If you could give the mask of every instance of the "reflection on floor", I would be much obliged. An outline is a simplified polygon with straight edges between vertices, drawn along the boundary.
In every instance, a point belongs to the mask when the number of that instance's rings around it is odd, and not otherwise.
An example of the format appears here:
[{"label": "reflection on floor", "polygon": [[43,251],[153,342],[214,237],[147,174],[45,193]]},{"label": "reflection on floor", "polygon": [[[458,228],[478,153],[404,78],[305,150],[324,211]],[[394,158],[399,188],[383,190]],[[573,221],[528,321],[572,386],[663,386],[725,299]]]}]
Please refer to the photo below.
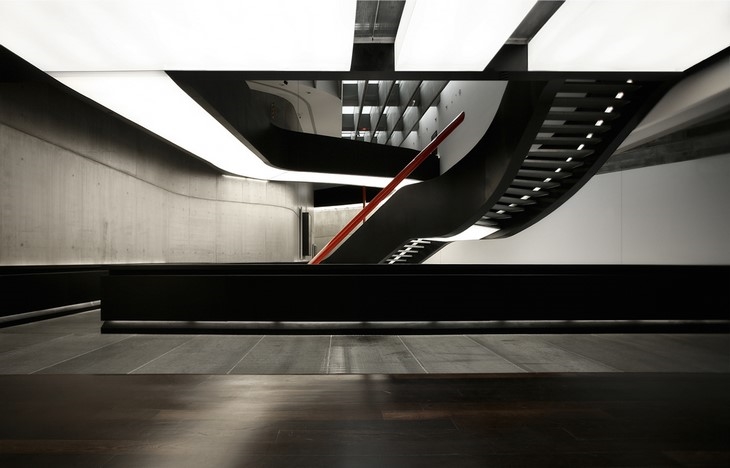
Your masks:
[{"label": "reflection on floor", "polygon": [[4,468],[52,467],[153,468],[274,468],[373,467],[377,468],[590,467],[724,467],[729,466],[730,377],[723,373],[547,373],[513,373],[507,374],[303,375],[0,375],[0,465]]},{"label": "reflection on floor", "polygon": [[378,374],[562,372],[730,372],[730,334],[715,334],[518,334],[412,335],[206,335],[100,334],[100,318],[97,310],[64,317],[0,329],[0,374]]},{"label": "reflection on floor", "polygon": [[131,335],[101,334],[98,310],[61,318],[0,329],[0,465],[4,468],[50,467],[101,468],[335,468],[634,467],[730,467],[730,335],[724,334],[576,334],[362,335]]}]

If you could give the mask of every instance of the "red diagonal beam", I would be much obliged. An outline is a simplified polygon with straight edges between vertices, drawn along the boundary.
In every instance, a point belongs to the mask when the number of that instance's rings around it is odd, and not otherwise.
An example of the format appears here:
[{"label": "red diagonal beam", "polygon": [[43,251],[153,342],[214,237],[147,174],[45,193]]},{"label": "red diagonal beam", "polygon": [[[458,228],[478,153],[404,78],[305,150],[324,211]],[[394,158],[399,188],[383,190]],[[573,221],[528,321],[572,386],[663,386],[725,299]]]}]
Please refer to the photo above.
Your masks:
[{"label": "red diagonal beam", "polygon": [[396,189],[396,187],[416,169],[438,146],[457,126],[463,122],[465,115],[462,111],[450,124],[446,126],[442,132],[433,140],[402,170],[395,176],[393,180],[380,191],[367,206],[366,206],[337,234],[326,244],[324,248],[313,257],[308,264],[318,264],[340,245],[371,212]]}]

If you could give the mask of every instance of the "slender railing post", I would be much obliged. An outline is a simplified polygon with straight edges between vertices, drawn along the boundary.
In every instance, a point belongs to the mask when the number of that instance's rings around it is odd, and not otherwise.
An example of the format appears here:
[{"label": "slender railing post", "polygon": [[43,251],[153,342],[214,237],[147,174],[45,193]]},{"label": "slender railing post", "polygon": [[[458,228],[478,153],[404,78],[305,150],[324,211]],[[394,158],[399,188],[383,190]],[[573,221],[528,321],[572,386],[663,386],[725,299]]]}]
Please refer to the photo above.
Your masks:
[{"label": "slender railing post", "polygon": [[465,115],[462,111],[450,124],[445,127],[443,131],[422,150],[414,158],[407,166],[396,175],[392,181],[388,184],[338,233],[309,261],[309,264],[318,264],[328,256],[355,230],[359,223],[364,222],[367,216],[395,190],[399,184],[413,172],[438,146],[457,126],[463,122]]}]

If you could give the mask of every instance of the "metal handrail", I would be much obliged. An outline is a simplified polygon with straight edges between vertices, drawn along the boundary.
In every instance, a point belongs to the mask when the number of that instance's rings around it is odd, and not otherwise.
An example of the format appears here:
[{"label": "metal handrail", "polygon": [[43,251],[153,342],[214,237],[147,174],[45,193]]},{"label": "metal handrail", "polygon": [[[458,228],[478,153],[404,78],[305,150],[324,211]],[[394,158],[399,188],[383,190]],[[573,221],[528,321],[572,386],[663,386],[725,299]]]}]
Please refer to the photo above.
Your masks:
[{"label": "metal handrail", "polygon": [[388,184],[338,233],[309,261],[309,264],[318,264],[323,260],[343,242],[368,215],[384,200],[395,191],[396,187],[417,168],[456,127],[463,122],[465,115],[463,111],[450,123],[445,127],[443,131],[439,134],[402,170],[396,175],[392,181]]}]

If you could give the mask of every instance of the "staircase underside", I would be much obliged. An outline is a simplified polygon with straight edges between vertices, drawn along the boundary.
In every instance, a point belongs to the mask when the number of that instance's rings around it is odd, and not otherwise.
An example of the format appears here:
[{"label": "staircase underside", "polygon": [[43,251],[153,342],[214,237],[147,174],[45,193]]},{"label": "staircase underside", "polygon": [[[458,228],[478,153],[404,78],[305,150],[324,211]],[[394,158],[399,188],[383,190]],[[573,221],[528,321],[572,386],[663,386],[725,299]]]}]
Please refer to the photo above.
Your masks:
[{"label": "staircase underside", "polygon": [[579,190],[602,166],[631,131],[667,90],[671,82],[664,80],[633,82],[624,77],[609,78],[584,78],[509,82],[496,115],[478,144],[451,169],[440,176],[399,190],[322,263],[421,263],[449,242],[431,239],[449,237],[475,225],[491,228],[494,232],[484,238],[493,239],[511,236],[529,227],[555,210]]},{"label": "staircase underside", "polygon": [[[678,78],[676,74],[643,74],[632,80],[628,74],[599,73],[509,80],[499,108],[491,123],[485,123],[484,135],[469,153],[442,175],[438,173],[438,159],[429,157],[411,176],[422,182],[401,188],[380,207],[322,263],[336,264],[421,263],[449,242],[432,239],[448,238],[476,225],[490,228],[493,232],[484,238],[495,239],[514,235],[544,218],[575,194],[603,165],[646,114]],[[393,177],[419,153],[414,150],[288,130],[272,124],[259,97],[248,88],[244,81],[223,76],[210,77],[174,71],[170,76],[203,106],[258,149],[273,165],[289,170],[333,172],[361,175]],[[356,190],[366,201],[378,191]],[[320,187],[323,197],[328,189]]]}]

